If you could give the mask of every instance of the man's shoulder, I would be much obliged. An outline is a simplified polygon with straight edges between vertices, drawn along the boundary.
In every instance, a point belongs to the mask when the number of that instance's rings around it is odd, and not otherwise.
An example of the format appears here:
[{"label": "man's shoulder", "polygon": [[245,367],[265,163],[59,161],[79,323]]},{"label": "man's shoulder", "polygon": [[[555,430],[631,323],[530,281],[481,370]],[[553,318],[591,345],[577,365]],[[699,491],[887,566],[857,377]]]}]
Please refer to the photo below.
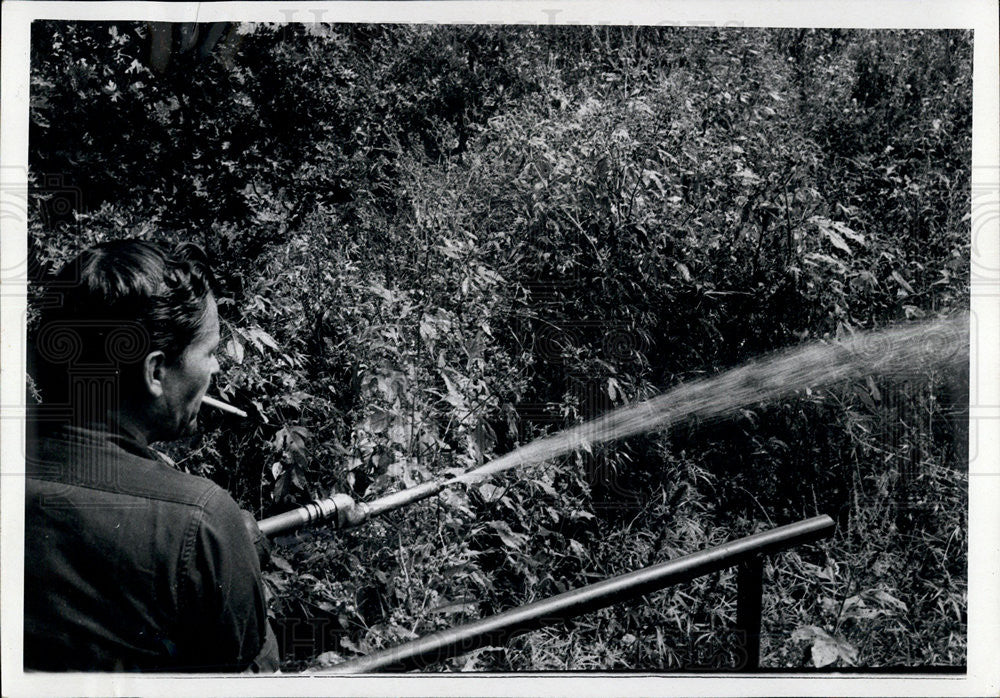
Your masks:
[{"label": "man's shoulder", "polygon": [[29,450],[26,466],[28,479],[43,483],[60,490],[75,489],[91,491],[96,498],[102,495],[162,501],[184,506],[201,507],[225,507],[229,495],[220,487],[208,479],[182,472],[155,458],[154,453],[99,434],[58,431],[45,434],[36,439]]}]

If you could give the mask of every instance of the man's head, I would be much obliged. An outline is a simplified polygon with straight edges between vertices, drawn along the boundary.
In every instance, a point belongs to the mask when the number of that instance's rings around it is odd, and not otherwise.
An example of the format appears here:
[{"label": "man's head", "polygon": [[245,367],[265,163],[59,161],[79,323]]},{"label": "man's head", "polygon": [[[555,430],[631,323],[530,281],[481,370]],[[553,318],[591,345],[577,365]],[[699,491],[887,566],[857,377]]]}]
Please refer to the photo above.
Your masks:
[{"label": "man's head", "polygon": [[37,378],[45,403],[68,406],[76,421],[104,421],[109,412],[139,428],[151,440],[175,438],[193,430],[201,400],[218,366],[214,354],[219,338],[217,308],[211,289],[212,279],[202,250],[191,244],[182,245],[169,254],[153,243],[135,240],[107,242],[84,251],[64,267],[51,282],[49,301],[42,311],[35,344],[39,362]]}]

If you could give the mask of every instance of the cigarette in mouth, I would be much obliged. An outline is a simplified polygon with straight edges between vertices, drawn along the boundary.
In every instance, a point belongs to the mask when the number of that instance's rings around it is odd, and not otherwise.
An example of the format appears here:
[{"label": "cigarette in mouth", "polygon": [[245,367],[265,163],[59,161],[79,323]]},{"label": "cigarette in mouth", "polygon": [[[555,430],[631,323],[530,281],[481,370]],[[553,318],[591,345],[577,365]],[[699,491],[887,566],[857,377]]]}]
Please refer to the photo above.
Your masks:
[{"label": "cigarette in mouth", "polygon": [[244,411],[234,406],[220,400],[207,395],[205,395],[202,401],[203,405],[207,405],[228,413],[236,415],[242,418],[247,418],[248,414]]}]

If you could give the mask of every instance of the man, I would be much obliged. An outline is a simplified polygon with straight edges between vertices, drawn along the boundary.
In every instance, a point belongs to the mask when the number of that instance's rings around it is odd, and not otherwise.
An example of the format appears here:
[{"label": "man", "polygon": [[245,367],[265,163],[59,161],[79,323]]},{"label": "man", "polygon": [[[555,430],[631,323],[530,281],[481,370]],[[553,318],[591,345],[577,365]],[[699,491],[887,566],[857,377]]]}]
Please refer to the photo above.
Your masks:
[{"label": "man", "polygon": [[269,671],[277,669],[277,647],[267,621],[258,557],[242,511],[225,491],[207,480],[170,468],[147,447],[150,442],[174,439],[194,431],[201,402],[219,366],[215,354],[219,341],[219,321],[208,268],[201,250],[190,244],[168,254],[152,243],[132,240],[98,244],[67,264],[50,285],[36,334],[37,380],[43,403],[29,422],[26,489],[24,660],[25,670],[173,671]]}]

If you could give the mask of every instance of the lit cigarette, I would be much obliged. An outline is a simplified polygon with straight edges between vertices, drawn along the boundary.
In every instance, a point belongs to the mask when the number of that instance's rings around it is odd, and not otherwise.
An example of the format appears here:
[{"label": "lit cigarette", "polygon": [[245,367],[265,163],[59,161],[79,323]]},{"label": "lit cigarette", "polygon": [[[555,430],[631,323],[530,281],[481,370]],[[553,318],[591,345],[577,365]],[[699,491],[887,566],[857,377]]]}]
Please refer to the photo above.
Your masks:
[{"label": "lit cigarette", "polygon": [[207,395],[205,395],[202,401],[203,405],[207,405],[228,413],[236,415],[243,418],[247,418],[248,414],[244,411],[238,408],[220,400]]}]

